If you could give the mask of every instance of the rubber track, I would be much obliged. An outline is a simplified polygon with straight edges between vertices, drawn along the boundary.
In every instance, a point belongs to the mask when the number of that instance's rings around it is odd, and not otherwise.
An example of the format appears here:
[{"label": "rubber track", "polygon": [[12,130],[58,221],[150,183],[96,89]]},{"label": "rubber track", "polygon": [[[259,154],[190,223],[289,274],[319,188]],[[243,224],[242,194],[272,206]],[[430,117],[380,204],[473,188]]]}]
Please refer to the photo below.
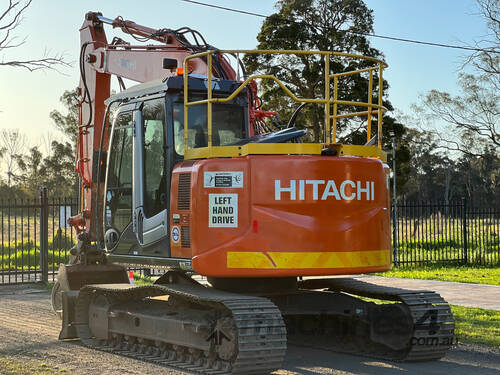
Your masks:
[{"label": "rubber track", "polygon": [[[435,360],[443,357],[454,342],[454,319],[449,304],[438,294],[432,291],[412,290],[382,286],[348,278],[333,278],[329,279],[312,279],[299,282],[299,289],[326,289],[337,292],[344,292],[350,294],[390,301],[398,301],[406,305],[413,321],[414,330],[412,340],[419,342],[415,344],[409,343],[407,353],[394,352],[389,349],[381,351],[375,344],[370,348],[359,348],[351,349],[346,345],[333,349],[339,351],[385,359],[400,361],[414,361]],[[432,328],[439,327],[437,330],[429,328],[429,321],[433,324]],[[423,316],[432,313],[428,318]],[[439,344],[435,344],[437,339]]]},{"label": "rubber track", "polygon": [[[262,374],[269,373],[281,367],[286,351],[286,328],[279,310],[272,302],[265,298],[245,296],[208,289],[198,284],[178,285],[132,286],[125,287],[120,285],[88,286],[81,290],[76,307],[76,318],[78,335],[84,344],[92,348],[114,353],[133,358],[203,374]],[[219,359],[195,358],[189,354],[189,350],[185,350],[183,355],[173,350],[163,350],[158,347],[136,344],[130,345],[125,342],[113,343],[93,338],[88,325],[88,307],[96,291],[120,301],[131,301],[161,295],[172,295],[199,304],[229,310],[232,315],[237,332],[238,345],[236,358],[231,362]]]}]

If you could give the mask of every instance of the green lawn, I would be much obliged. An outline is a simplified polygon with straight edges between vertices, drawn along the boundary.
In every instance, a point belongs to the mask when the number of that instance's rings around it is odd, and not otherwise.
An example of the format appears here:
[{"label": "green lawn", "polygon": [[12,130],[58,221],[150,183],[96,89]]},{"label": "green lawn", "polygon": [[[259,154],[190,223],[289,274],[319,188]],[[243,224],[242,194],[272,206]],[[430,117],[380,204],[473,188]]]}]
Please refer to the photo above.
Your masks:
[{"label": "green lawn", "polygon": [[134,284],[137,285],[152,285],[153,283],[153,281],[150,276],[142,276],[139,274],[134,273]]},{"label": "green lawn", "polygon": [[500,285],[500,267],[445,267],[439,267],[425,267],[414,269],[404,269],[398,268],[382,273],[375,274],[380,276],[421,279],[437,280],[458,282]]},{"label": "green lawn", "polygon": [[455,334],[459,343],[470,343],[486,345],[500,349],[500,311],[492,310],[488,310],[477,308],[472,308],[453,305],[451,307],[456,323]]},{"label": "green lawn", "polygon": [[22,375],[63,374],[67,374],[66,370],[56,368],[48,365],[44,363],[37,365],[27,362],[20,361],[16,359],[12,359],[3,357],[0,357],[0,374],[7,375]]}]

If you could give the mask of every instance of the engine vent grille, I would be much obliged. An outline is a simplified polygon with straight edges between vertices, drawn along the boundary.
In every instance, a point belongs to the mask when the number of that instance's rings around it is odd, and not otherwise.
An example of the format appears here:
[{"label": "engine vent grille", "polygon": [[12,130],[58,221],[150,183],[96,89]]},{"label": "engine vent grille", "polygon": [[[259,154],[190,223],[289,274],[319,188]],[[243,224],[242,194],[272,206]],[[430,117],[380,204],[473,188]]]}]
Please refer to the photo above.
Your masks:
[{"label": "engine vent grille", "polygon": [[190,210],[190,197],[191,177],[191,173],[181,173],[179,176],[178,192],[178,196],[177,209],[180,210]]},{"label": "engine vent grille", "polygon": [[191,247],[190,236],[190,227],[188,226],[182,226],[181,229],[181,247],[184,248],[189,248]]}]

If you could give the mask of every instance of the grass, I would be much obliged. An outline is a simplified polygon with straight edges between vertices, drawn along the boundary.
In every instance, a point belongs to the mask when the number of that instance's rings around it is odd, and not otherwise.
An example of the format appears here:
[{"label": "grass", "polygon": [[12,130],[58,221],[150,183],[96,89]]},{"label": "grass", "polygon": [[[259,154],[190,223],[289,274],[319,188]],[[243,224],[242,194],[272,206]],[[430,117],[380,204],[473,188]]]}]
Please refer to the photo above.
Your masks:
[{"label": "grass", "polygon": [[[40,268],[40,249],[30,248],[32,249],[26,249],[8,252],[0,253],[0,270],[34,270]],[[48,260],[49,268],[58,269],[60,263],[68,263],[70,254],[63,249],[48,249]]]},{"label": "grass", "polygon": [[150,276],[144,276],[134,273],[134,284],[137,285],[152,285],[153,283],[153,281]]},{"label": "grass", "polygon": [[0,374],[7,375],[32,375],[63,374],[67,373],[66,370],[60,369],[50,366],[45,363],[41,363],[37,365],[30,363],[3,357],[0,357]]},{"label": "grass", "polygon": [[474,266],[495,265],[500,265],[500,245],[492,245],[488,247],[472,247],[470,244],[466,255],[463,248],[444,248],[427,249],[422,244],[419,248],[410,249],[399,247],[397,260],[402,263],[408,263],[418,267],[429,265],[436,266],[453,263],[458,264],[463,264],[466,257],[468,265]]},{"label": "grass", "polygon": [[[24,211],[22,216],[19,211],[16,217],[14,211],[10,212],[4,210],[2,218],[0,209],[0,227],[1,237],[4,243],[5,242],[27,239],[38,241],[40,240],[40,211],[39,209],[35,215],[30,208],[30,214]],[[59,213],[49,210],[48,227],[48,239],[60,236],[73,237],[76,241],[76,233],[71,227],[59,227]]]},{"label": "grass", "polygon": [[[457,213],[453,210],[449,213],[456,216],[446,216],[439,213],[433,213],[425,218],[419,217],[401,217],[398,221],[398,259],[403,262],[408,261],[417,266],[428,264],[438,264],[444,261],[462,260],[466,258],[469,264],[500,264],[500,225],[492,213],[490,218],[485,212],[476,217],[472,217],[463,222],[461,218],[456,217]],[[423,213],[430,207],[414,207],[407,212]],[[466,236],[467,242],[467,254],[464,250],[464,242]]]},{"label": "grass", "polygon": [[456,322],[455,334],[459,343],[466,343],[481,344],[500,349],[500,311],[450,305]]},{"label": "grass", "polygon": [[[0,270],[34,270],[40,268],[40,243],[30,239],[29,240],[5,242],[0,242]],[[70,236],[62,235],[54,237],[48,241],[48,258],[49,268],[57,269],[60,263],[67,263],[69,260],[69,250],[73,247],[75,243]]]},{"label": "grass", "polygon": [[394,277],[418,279],[436,280],[458,282],[485,284],[496,285],[500,285],[500,267],[476,267],[456,266],[452,267],[448,266],[428,266],[414,269],[409,269],[395,268],[386,272],[375,274],[377,275],[387,277]]}]

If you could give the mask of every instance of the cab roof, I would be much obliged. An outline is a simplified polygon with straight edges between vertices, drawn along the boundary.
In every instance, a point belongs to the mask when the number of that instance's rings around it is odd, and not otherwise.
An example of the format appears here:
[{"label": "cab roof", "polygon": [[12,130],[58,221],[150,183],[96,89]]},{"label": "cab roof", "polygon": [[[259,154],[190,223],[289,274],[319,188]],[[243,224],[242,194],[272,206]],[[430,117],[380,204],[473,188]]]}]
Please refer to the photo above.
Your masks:
[{"label": "cab roof", "polygon": [[[125,90],[111,96],[104,102],[108,106],[111,102],[118,101],[125,102],[130,100],[161,93],[171,90],[183,90],[183,77],[177,76],[179,77],[169,77],[165,79],[159,79],[135,85]],[[214,93],[219,93],[230,94],[239,87],[239,83],[235,81],[214,79],[212,82]],[[198,92],[207,92],[208,82],[206,78],[197,76],[195,77],[188,77],[189,91]],[[246,93],[245,88],[241,93]]]}]

